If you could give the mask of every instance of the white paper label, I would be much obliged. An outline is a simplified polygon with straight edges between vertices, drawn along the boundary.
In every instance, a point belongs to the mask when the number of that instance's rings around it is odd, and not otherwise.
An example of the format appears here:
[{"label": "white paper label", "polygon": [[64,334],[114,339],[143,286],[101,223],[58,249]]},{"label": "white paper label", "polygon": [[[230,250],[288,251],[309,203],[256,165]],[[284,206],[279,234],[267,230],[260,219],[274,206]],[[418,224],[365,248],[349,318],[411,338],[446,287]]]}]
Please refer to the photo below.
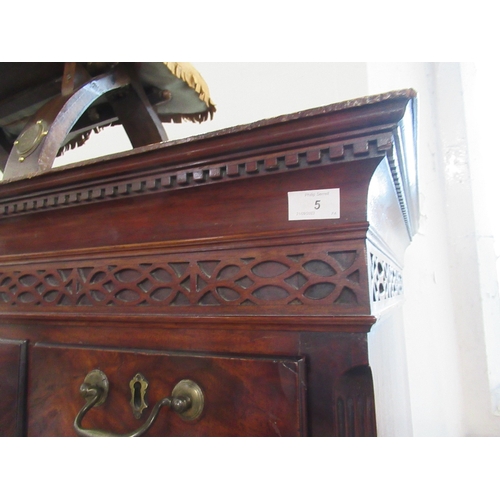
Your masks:
[{"label": "white paper label", "polygon": [[325,189],[305,191],[288,192],[288,220],[307,220],[330,219],[336,219],[340,218],[340,188],[335,188],[331,189]]}]

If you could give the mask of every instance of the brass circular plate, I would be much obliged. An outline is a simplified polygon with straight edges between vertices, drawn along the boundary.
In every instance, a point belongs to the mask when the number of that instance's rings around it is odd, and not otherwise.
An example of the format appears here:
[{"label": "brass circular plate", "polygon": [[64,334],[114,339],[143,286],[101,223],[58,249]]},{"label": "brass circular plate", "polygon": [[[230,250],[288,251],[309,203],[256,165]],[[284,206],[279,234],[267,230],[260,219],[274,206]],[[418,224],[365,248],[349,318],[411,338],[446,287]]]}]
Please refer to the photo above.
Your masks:
[{"label": "brass circular plate", "polygon": [[188,379],[183,379],[174,388],[172,392],[172,397],[179,397],[177,398],[188,397],[191,401],[191,407],[178,415],[184,420],[190,421],[196,419],[202,414],[204,406],[204,396],[202,391],[198,384]]},{"label": "brass circular plate", "polygon": [[[93,370],[87,374],[84,380],[84,384],[93,387],[99,387],[102,391],[101,396],[97,402],[93,407],[97,407],[103,404],[106,400],[109,389],[109,382],[105,374],[99,369]],[[88,401],[93,397],[89,396],[84,398]]]},{"label": "brass circular plate", "polygon": [[21,133],[15,142],[16,150],[19,156],[25,157],[31,154],[35,150],[47,133],[47,128],[46,124],[43,120],[39,120]]}]

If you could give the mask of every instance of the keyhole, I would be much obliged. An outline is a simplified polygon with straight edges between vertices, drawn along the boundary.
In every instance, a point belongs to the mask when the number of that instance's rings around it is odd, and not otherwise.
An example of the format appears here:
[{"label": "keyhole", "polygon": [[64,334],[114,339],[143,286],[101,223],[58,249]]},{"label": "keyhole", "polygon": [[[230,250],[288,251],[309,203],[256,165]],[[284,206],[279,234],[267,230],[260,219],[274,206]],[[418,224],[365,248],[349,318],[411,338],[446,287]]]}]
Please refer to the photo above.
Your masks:
[{"label": "keyhole", "polygon": [[130,404],[132,408],[134,416],[138,419],[141,418],[142,413],[144,409],[148,406],[145,400],[148,383],[144,376],[139,373],[134,376],[134,377],[129,383],[131,394]]},{"label": "keyhole", "polygon": [[135,409],[140,409],[142,405],[141,388],[141,384],[137,381],[134,385],[133,397],[134,405]]}]

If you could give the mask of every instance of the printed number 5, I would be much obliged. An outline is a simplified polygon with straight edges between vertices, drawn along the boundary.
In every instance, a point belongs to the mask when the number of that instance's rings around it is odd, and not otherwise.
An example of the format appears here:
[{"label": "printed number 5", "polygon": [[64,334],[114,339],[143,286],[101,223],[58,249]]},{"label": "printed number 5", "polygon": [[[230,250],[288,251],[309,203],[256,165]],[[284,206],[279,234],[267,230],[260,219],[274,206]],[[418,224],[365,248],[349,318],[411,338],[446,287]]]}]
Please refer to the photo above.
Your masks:
[{"label": "printed number 5", "polygon": [[317,211],[320,207],[320,200],[316,200],[315,203],[314,207]]}]

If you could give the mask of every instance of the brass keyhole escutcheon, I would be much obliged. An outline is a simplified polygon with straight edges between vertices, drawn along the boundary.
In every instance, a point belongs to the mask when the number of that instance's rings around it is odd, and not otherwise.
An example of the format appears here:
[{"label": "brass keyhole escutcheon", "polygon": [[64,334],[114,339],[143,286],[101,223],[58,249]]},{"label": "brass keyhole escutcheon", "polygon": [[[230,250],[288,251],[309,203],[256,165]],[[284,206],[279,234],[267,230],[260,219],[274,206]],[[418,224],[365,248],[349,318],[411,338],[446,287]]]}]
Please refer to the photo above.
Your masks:
[{"label": "brass keyhole escutcheon", "polygon": [[146,393],[148,385],[148,381],[146,379],[141,373],[137,373],[132,379],[129,384],[131,392],[131,397],[130,404],[132,408],[135,419],[140,419],[144,410],[148,407],[146,400]]}]

